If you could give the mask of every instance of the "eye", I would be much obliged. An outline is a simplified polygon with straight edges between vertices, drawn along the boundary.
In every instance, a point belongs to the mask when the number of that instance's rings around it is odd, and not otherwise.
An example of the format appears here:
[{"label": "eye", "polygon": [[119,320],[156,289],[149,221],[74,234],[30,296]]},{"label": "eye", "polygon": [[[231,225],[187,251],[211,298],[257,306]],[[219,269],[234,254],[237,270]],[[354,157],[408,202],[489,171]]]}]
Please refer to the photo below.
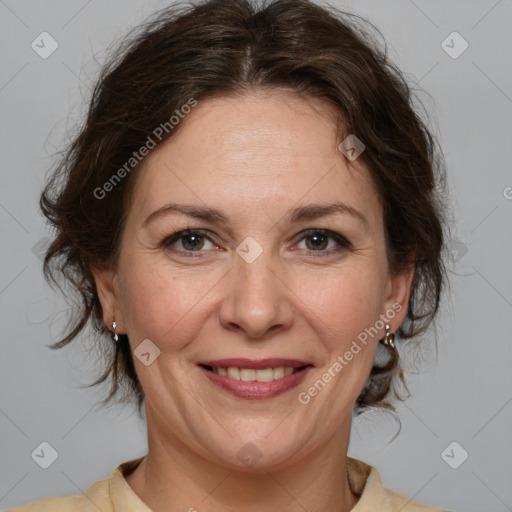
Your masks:
[{"label": "eye", "polygon": [[[180,231],[164,239],[162,245],[166,248],[173,248],[178,252],[192,253],[194,252],[199,253],[205,250],[211,250],[216,248],[216,246],[204,232],[200,230],[192,230],[188,230]],[[207,247],[209,243],[211,247]]]},{"label": "eye", "polygon": [[[346,238],[339,234],[328,230],[319,229],[315,230],[309,230],[303,233],[303,236],[298,245],[298,249],[303,249],[312,253],[320,253],[314,256],[318,256],[340,252],[341,251],[350,248],[350,243]],[[300,247],[301,243],[305,245],[305,247]]]},{"label": "eye", "polygon": [[[350,242],[344,237],[338,233],[322,229],[314,229],[303,232],[302,237],[294,250],[305,250],[315,256],[323,256],[340,252],[351,247]],[[177,232],[165,238],[162,242],[162,246],[167,249],[190,256],[195,256],[200,257],[206,251],[219,248],[203,230],[188,229]],[[301,247],[304,243],[306,247]]]}]

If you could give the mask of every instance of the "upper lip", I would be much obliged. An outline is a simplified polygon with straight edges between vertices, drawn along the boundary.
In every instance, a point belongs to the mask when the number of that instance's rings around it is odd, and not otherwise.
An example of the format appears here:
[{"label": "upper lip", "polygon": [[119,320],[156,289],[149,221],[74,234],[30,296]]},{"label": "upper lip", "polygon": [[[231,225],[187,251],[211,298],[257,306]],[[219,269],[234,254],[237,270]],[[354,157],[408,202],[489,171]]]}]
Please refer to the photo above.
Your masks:
[{"label": "upper lip", "polygon": [[286,358],[270,358],[262,359],[232,358],[225,359],[212,360],[204,361],[200,361],[198,365],[214,367],[215,368],[221,367],[226,368],[232,367],[250,369],[261,369],[283,367],[299,368],[313,365],[310,362]]}]

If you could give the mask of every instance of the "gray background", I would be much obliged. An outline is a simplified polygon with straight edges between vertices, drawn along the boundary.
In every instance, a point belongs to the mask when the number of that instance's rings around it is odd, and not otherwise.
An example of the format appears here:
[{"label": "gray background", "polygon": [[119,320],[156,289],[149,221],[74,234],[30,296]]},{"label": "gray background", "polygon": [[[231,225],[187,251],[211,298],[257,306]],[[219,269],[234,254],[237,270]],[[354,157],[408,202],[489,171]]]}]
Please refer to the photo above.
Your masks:
[{"label": "gray background", "polygon": [[[349,454],[376,466],[388,486],[419,501],[457,511],[512,511],[511,463],[512,377],[511,366],[512,296],[512,225],[511,121],[512,105],[511,40],[512,10],[511,0],[451,1],[402,0],[392,1],[352,0],[332,4],[367,17],[382,30],[394,61],[429,94],[420,95],[435,123],[448,165],[454,221],[451,249],[454,262],[450,294],[438,323],[438,352],[424,350],[420,371],[408,376],[413,397],[397,407],[403,425],[400,435],[390,443],[397,426],[384,414],[368,414],[355,420]],[[0,73],[1,155],[0,221],[1,229],[0,303],[1,324],[0,508],[4,509],[49,496],[83,493],[93,481],[108,477],[118,463],[146,454],[145,425],[129,407],[102,409],[94,404],[103,396],[100,389],[79,389],[96,375],[80,343],[59,351],[47,349],[65,320],[65,304],[43,281],[38,248],[44,247],[47,230],[38,210],[38,197],[56,147],[62,147],[63,138],[84,112],[84,100],[109,44],[166,2],[57,0],[33,1],[0,0],[1,69]],[[35,463],[30,454],[45,440],[58,451],[58,459],[45,471]],[[48,31],[60,46],[48,59],[42,59],[30,46],[42,31]],[[444,51],[440,43],[455,30],[469,43],[469,48],[455,60]],[[455,465],[460,462],[465,449],[470,456],[455,470],[441,456]],[[454,50],[461,48],[460,41],[453,41]],[[458,445],[444,452],[454,440]],[[402,358],[415,362],[404,352]]]}]

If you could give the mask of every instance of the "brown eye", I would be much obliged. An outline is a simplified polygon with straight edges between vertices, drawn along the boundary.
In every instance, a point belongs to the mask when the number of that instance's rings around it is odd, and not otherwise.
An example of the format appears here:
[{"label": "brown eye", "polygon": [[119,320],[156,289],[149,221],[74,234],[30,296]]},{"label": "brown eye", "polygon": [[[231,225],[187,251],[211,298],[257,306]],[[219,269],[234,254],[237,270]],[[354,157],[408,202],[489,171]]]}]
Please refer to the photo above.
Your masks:
[{"label": "brown eye", "polygon": [[[163,240],[162,245],[164,247],[175,252],[182,253],[201,253],[207,250],[216,248],[214,244],[207,235],[200,231],[194,230],[186,230],[175,233]],[[207,244],[211,244],[210,248]]]},{"label": "brown eye", "polygon": [[204,245],[204,236],[195,234],[192,234],[181,237],[183,248],[187,250],[195,250],[202,249]]},{"label": "brown eye", "polygon": [[328,245],[329,241],[329,237],[325,235],[320,235],[316,234],[305,237],[307,248],[311,250],[321,250],[325,249]]},{"label": "brown eye", "polygon": [[[326,230],[309,230],[303,234],[303,238],[300,240],[298,248],[303,249],[312,253],[318,253],[318,255],[328,255],[334,253],[340,252],[345,249],[349,249],[351,246],[350,242],[340,234]],[[299,247],[303,242],[306,247]]]}]

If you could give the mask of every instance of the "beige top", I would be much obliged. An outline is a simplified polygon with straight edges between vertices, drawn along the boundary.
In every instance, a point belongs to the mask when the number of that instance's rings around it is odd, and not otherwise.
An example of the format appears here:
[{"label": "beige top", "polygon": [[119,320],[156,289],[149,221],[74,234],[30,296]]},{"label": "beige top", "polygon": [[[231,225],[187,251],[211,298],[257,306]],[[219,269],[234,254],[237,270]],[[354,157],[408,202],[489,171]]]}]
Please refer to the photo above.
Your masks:
[{"label": "beige top", "polygon": [[[123,463],[117,467],[108,479],[95,482],[87,490],[85,494],[67,497],[51,497],[9,510],[8,512],[99,512],[152,512],[150,508],[139,498],[126,481],[123,474],[131,471],[139,464],[143,457]],[[361,498],[351,512],[444,512],[439,509],[429,507],[410,500],[406,497],[384,487],[376,469],[361,461],[347,457],[347,469],[350,488]]]}]

